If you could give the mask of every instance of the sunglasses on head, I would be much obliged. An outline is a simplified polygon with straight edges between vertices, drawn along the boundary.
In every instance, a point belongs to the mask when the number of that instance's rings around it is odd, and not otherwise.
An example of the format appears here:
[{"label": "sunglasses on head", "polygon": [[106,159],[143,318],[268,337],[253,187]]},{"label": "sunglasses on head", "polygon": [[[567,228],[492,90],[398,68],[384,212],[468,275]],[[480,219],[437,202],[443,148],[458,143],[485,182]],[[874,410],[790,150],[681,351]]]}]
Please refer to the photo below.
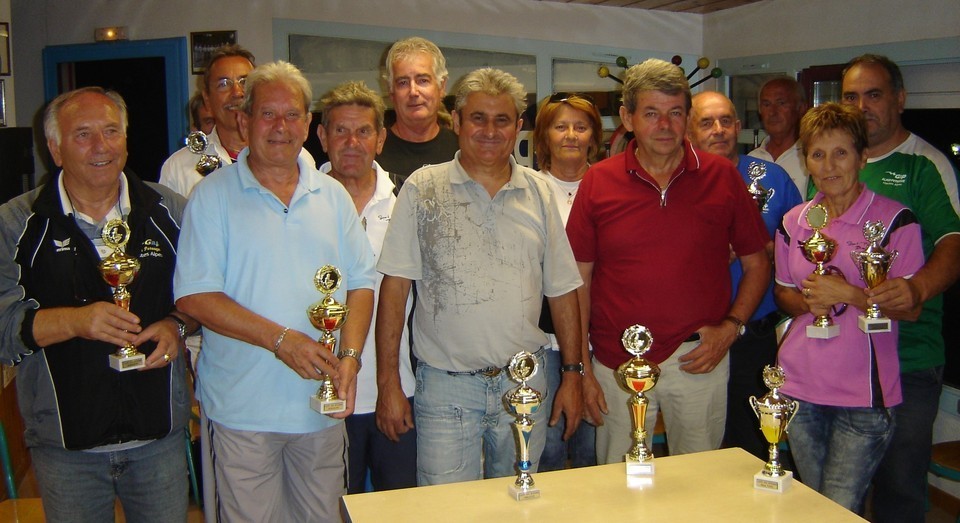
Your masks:
[{"label": "sunglasses on head", "polygon": [[554,103],[560,103],[567,102],[572,99],[579,99],[584,100],[592,105],[596,104],[591,96],[582,93],[566,92],[558,92],[549,97],[549,102]]}]

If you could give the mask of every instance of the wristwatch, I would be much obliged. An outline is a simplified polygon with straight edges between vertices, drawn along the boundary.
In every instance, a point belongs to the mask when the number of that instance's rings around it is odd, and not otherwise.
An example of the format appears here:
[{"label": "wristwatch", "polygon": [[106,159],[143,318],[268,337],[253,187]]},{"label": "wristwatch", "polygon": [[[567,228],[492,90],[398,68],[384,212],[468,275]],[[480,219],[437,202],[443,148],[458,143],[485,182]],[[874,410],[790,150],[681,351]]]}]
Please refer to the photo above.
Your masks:
[{"label": "wristwatch", "polygon": [[561,374],[568,372],[576,372],[580,374],[580,375],[584,375],[584,366],[582,362],[574,364],[562,365],[560,369]]},{"label": "wristwatch", "polygon": [[724,321],[729,321],[735,324],[737,328],[737,336],[738,338],[742,336],[746,333],[745,323],[732,315],[729,315],[724,318]]},{"label": "wristwatch", "polygon": [[337,356],[340,360],[346,357],[353,357],[357,362],[358,366],[358,370],[362,367],[361,354],[358,350],[350,348],[344,349],[339,349]]},{"label": "wristwatch", "polygon": [[185,339],[187,332],[187,327],[185,322],[177,316],[171,314],[167,317],[173,320],[177,323],[179,335],[180,339]]}]

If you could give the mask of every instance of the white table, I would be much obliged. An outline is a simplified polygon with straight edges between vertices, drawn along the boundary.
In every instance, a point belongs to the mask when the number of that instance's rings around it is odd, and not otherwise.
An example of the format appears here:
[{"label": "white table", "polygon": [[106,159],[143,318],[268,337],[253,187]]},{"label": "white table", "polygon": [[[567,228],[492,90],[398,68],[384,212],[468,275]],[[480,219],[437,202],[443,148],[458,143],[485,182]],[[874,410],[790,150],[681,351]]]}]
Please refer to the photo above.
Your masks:
[{"label": "white table", "polygon": [[795,480],[789,490],[784,494],[755,490],[752,485],[753,475],[763,467],[762,461],[738,448],[655,459],[656,472],[651,484],[640,487],[628,487],[623,463],[534,474],[536,485],[541,491],[541,498],[517,502],[506,492],[514,477],[344,496],[341,500],[352,523],[382,522],[399,523],[406,522],[429,523],[478,521],[486,523],[626,521],[661,522],[759,522],[770,523],[851,522],[864,520]]}]

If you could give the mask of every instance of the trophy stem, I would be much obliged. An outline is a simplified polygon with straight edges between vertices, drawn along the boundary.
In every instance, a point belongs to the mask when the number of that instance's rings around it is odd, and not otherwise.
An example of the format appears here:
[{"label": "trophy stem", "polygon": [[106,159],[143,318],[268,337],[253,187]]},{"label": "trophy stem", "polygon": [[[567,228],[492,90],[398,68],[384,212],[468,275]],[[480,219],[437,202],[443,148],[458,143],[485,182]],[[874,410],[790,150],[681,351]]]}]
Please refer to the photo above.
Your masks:
[{"label": "trophy stem", "polygon": [[518,457],[517,466],[519,473],[514,485],[519,488],[526,489],[530,488],[534,486],[534,482],[533,478],[530,474],[530,470],[532,466],[529,456],[529,441],[533,428],[534,423],[528,416],[524,415],[517,418],[513,424],[514,433],[516,440],[518,451]]},{"label": "trophy stem", "polygon": [[772,443],[769,448],[769,457],[768,461],[765,465],[763,471],[764,475],[771,477],[779,477],[784,475],[783,469],[779,461],[779,451],[778,444]]},{"label": "trophy stem", "polygon": [[[311,406],[314,410],[323,414],[337,413],[346,410],[346,402],[339,397],[330,375],[321,372],[320,385],[316,394],[311,399]],[[319,338],[318,343],[327,350],[334,351],[336,343],[336,339],[331,332],[324,332],[322,336]]]},{"label": "trophy stem", "polygon": [[638,393],[630,397],[628,404],[630,410],[634,429],[632,433],[634,444],[626,457],[628,461],[646,462],[652,460],[654,456],[647,446],[647,441],[648,433],[645,429],[645,421],[646,413],[649,401],[642,393]]}]

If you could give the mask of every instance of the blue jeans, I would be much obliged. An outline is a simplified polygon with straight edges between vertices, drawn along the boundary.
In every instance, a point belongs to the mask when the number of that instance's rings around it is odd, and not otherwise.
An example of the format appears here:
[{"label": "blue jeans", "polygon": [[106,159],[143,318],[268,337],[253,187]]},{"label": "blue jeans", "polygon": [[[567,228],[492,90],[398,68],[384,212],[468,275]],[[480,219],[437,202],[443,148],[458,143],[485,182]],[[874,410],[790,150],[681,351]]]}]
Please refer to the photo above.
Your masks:
[{"label": "blue jeans", "polygon": [[[387,490],[417,486],[416,472],[417,468],[417,433],[415,428],[401,434],[399,443],[389,440],[376,426],[375,413],[353,414],[345,419],[349,446],[348,481],[348,494],[364,493],[368,471],[374,491]],[[412,408],[413,398],[408,398]]]},{"label": "blue jeans", "polygon": [[925,522],[927,478],[933,435],[933,426],[937,415],[942,385],[942,366],[919,371],[901,374],[901,384],[904,402],[896,408],[896,427],[889,450],[884,456],[874,477],[873,506],[873,521],[880,523],[921,523]]},{"label": "blue jeans", "polygon": [[826,406],[799,401],[799,410],[788,427],[790,449],[803,483],[851,511],[860,512],[864,496],[875,471],[891,440],[895,424],[893,409],[881,408],[853,408]]},{"label": "blue jeans", "polygon": [[[566,424],[566,420],[562,415],[557,424],[546,429],[546,440],[543,452],[541,455],[538,470],[542,472],[565,469],[568,458],[573,468],[596,465],[595,427],[583,420],[577,429],[567,441],[563,441],[562,437]],[[549,421],[552,414],[553,402],[561,381],[560,369],[561,365],[561,357],[559,351],[551,350],[545,350],[545,364],[541,371],[546,375],[547,389],[544,400],[545,420]]]},{"label": "blue jeans", "polygon": [[30,450],[46,518],[50,522],[96,522],[114,521],[115,497],[120,499],[126,520],[132,522],[156,522],[160,523],[186,521],[188,498],[185,436],[182,429],[178,429],[164,438],[134,449],[112,452],[97,453],[67,450],[53,447],[35,447]]},{"label": "blue jeans", "polygon": [[[504,395],[518,385],[503,371],[495,376],[461,374],[453,375],[443,370],[433,368],[421,361],[416,369],[417,387],[414,397],[415,421],[417,428],[418,484],[422,486],[515,475],[517,456],[512,424],[516,418],[507,412],[503,400]],[[531,471],[536,471],[545,440],[546,408],[541,408],[533,415],[534,427],[529,442],[529,451],[532,462]],[[546,389],[546,379],[541,371],[526,383],[541,393]],[[542,352],[538,357],[541,370],[544,364]]]}]

